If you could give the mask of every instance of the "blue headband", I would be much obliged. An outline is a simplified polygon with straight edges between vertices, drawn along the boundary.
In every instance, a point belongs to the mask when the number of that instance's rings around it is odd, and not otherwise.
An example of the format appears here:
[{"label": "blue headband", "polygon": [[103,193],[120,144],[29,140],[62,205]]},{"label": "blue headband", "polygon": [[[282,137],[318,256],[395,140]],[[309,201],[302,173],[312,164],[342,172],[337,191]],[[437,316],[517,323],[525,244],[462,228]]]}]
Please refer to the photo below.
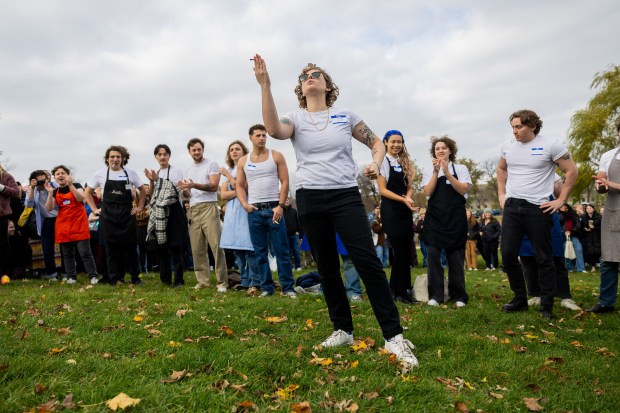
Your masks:
[{"label": "blue headband", "polygon": [[404,139],[404,138],[401,132],[397,130],[390,130],[385,133],[385,134],[382,141],[385,143],[386,142],[387,142],[390,136],[397,135],[402,136],[400,137]]}]

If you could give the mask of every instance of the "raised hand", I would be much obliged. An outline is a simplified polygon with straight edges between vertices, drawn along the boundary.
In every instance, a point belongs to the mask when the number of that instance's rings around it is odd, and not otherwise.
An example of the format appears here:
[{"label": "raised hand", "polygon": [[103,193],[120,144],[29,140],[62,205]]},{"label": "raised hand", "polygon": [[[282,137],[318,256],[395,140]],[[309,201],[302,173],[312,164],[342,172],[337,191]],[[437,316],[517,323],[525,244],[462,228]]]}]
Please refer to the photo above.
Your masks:
[{"label": "raised hand", "polygon": [[269,76],[264,59],[257,53],[252,60],[254,61],[254,66],[255,76],[259,84],[263,87],[270,87],[270,80]]}]

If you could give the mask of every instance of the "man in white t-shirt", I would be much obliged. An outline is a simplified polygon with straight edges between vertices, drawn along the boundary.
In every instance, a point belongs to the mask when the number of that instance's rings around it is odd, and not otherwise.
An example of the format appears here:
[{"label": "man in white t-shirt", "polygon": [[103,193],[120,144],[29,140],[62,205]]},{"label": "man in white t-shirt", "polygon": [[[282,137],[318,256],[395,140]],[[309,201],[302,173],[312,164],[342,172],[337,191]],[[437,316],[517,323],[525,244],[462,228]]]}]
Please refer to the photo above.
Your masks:
[{"label": "man in white t-shirt", "polygon": [[204,142],[198,138],[191,138],[187,145],[188,151],[193,160],[193,164],[184,170],[184,180],[179,183],[185,197],[189,197],[190,205],[188,214],[189,232],[194,264],[194,269],[198,283],[194,288],[199,289],[210,286],[208,248],[210,245],[215,261],[215,270],[217,282],[217,291],[223,293],[228,290],[228,278],[224,251],[219,246],[221,231],[221,224],[217,202],[217,193],[220,177],[219,164],[204,157]]},{"label": "man in white t-shirt", "polygon": [[601,228],[602,262],[600,268],[600,291],[598,303],[585,311],[599,314],[613,312],[617,301],[619,268],[620,268],[620,146],[620,116],[615,121],[616,131],[618,135],[617,147],[608,151],[601,156],[598,169],[598,173],[595,177],[598,192],[607,194]]},{"label": "man in white t-shirt", "polygon": [[[507,274],[514,298],[502,307],[504,312],[526,311],[528,308],[526,284],[518,257],[519,249],[524,233],[530,238],[539,264],[539,271],[541,294],[541,316],[550,319],[553,315],[553,300],[556,287],[551,238],[551,230],[553,223],[552,214],[565,203],[577,177],[577,168],[566,148],[558,139],[547,138],[539,135],[543,122],[536,113],[530,110],[520,110],[512,114],[510,118],[514,139],[505,142],[502,146],[497,169],[498,193],[500,206],[504,209],[502,222],[501,251],[504,270]],[[550,201],[554,188],[554,176],[556,165],[565,175],[565,182],[559,197]]]}]

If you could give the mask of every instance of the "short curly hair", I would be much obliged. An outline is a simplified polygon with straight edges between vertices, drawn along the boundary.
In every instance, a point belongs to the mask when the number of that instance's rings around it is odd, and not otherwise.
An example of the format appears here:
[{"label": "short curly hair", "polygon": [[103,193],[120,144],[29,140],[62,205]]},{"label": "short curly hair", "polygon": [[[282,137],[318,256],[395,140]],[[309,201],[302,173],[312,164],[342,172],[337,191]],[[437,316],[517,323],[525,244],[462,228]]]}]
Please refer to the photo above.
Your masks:
[{"label": "short curly hair", "polygon": [[128,151],[124,146],[118,145],[112,145],[107,149],[105,153],[104,160],[106,166],[110,166],[109,165],[108,159],[110,155],[110,152],[115,151],[121,153],[122,161],[122,166],[128,165],[127,164],[129,160],[130,156],[130,155]]},{"label": "short curly hair", "polygon": [[[326,106],[331,107],[336,100],[339,94],[339,90],[338,86],[334,83],[331,77],[325,70],[313,63],[309,63],[301,70],[300,76],[307,72],[311,70],[318,70],[322,73],[324,78],[326,82],[327,89],[326,98]],[[302,83],[298,78],[298,83],[295,88],[294,91],[297,96],[299,103],[299,107],[303,109],[307,108],[307,104],[306,97],[302,93]]]},{"label": "short curly hair", "polygon": [[535,135],[538,135],[543,125],[543,121],[540,118],[534,111],[523,109],[524,110],[519,110],[513,113],[509,118],[510,122],[515,118],[519,118],[522,124],[527,126],[533,129]]},{"label": "short curly hair", "polygon": [[450,151],[449,160],[455,163],[456,156],[458,149],[456,142],[447,135],[443,135],[442,137],[438,137],[434,136],[431,137],[431,144],[430,153],[433,158],[437,158],[434,151],[437,143],[442,142],[447,146]]}]

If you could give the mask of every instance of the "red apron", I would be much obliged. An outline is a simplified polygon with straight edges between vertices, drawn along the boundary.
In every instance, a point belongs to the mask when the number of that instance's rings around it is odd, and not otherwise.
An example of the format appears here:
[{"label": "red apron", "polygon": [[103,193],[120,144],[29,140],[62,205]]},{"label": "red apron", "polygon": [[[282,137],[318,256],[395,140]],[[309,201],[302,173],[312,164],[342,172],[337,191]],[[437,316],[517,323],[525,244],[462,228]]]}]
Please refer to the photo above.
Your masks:
[{"label": "red apron", "polygon": [[55,243],[62,243],[78,241],[90,239],[90,232],[88,224],[88,218],[83,204],[77,201],[77,200],[71,191],[63,195],[59,190],[56,190],[55,199],[59,209],[56,221],[55,234]]}]

